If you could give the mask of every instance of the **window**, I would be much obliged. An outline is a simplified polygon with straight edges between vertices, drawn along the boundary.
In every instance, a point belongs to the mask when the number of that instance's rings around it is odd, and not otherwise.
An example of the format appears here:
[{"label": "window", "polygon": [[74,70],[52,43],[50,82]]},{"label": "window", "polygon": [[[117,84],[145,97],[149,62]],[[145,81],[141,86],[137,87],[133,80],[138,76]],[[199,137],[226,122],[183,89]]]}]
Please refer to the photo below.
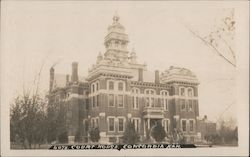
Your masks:
[{"label": "window", "polygon": [[114,131],[115,129],[115,125],[114,127],[115,121],[115,119],[113,118],[108,118],[108,130],[110,131]]},{"label": "window", "polygon": [[93,95],[92,100],[92,104],[93,108],[94,108],[96,104],[95,105],[96,101],[95,103],[95,97]]},{"label": "window", "polygon": [[124,107],[123,99],[123,95],[118,95],[117,99],[118,97],[117,104],[118,102],[118,107]]},{"label": "window", "polygon": [[146,103],[146,107],[149,107],[150,105],[150,101],[149,103],[150,99],[148,97],[145,99]]},{"label": "window", "polygon": [[188,97],[193,97],[193,90],[194,89],[190,88],[188,90]]},{"label": "window", "polygon": [[109,107],[114,107],[114,95],[113,94],[109,94],[108,101]]},{"label": "window", "polygon": [[89,108],[89,99],[86,99],[86,110],[90,109]]},{"label": "window", "polygon": [[162,124],[164,128],[165,132],[169,132],[169,120],[167,119],[165,119],[161,122],[164,124]]},{"label": "window", "polygon": [[188,100],[189,104],[188,102],[189,107],[188,105],[189,111],[191,111],[193,110],[193,107],[192,100]]},{"label": "window", "polygon": [[132,118],[132,122],[135,128],[135,131],[139,132],[140,124],[140,119],[138,118]]},{"label": "window", "polygon": [[119,91],[123,91],[123,82],[119,82],[118,85],[118,89]]},{"label": "window", "polygon": [[155,107],[154,98],[151,98],[151,103],[150,101],[151,107]]},{"label": "window", "polygon": [[96,86],[96,91],[100,90],[99,89],[99,83],[97,81]]},{"label": "window", "polygon": [[99,105],[99,95],[97,95],[96,98],[96,107],[100,106]]},{"label": "window", "polygon": [[95,91],[95,86],[96,85],[92,84],[92,93],[96,92]]},{"label": "window", "polygon": [[133,109],[138,109],[139,107],[139,97],[132,97],[133,101],[132,99],[133,103]]},{"label": "window", "polygon": [[145,92],[148,96],[150,94],[151,95],[155,95],[155,90],[150,89],[146,89]]},{"label": "window", "polygon": [[159,93],[163,96],[168,96],[168,91],[162,91]]},{"label": "window", "polygon": [[133,88],[132,91],[132,93],[139,94],[140,93],[139,89],[135,88]]},{"label": "window", "polygon": [[180,88],[180,94],[181,96],[185,96],[185,88]]},{"label": "window", "polygon": [[151,95],[154,95],[155,94],[153,90],[151,90]]},{"label": "window", "polygon": [[118,130],[119,132],[123,132],[124,130],[124,119],[122,118],[118,118]]},{"label": "window", "polygon": [[186,120],[182,120],[182,124],[181,122],[182,127],[182,131],[184,131],[185,133],[186,129]]},{"label": "window", "polygon": [[99,118],[96,118],[96,127],[99,127]]},{"label": "window", "polygon": [[165,109],[163,110],[168,110],[168,100],[164,98],[163,97],[160,101],[161,107]]},{"label": "window", "polygon": [[108,87],[109,85],[109,90],[114,90],[114,82],[113,81],[109,81]]},{"label": "window", "polygon": [[180,100],[181,110],[185,110],[186,108],[185,104],[185,100],[183,99]]},{"label": "window", "polygon": [[93,117],[91,120],[91,126],[94,127],[95,125],[95,119]]},{"label": "window", "polygon": [[190,126],[189,130],[190,128],[190,131],[194,131],[194,120],[189,120]]},{"label": "window", "polygon": [[164,109],[167,110],[168,110],[168,100],[166,99],[164,99]]}]

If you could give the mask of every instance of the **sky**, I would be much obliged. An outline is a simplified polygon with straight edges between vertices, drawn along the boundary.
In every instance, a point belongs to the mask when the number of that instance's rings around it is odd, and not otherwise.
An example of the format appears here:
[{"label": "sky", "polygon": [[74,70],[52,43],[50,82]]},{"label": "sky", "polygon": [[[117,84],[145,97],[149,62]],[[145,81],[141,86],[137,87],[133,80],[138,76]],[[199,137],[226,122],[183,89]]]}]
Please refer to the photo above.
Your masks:
[{"label": "sky", "polygon": [[200,82],[199,88],[199,107],[201,116],[208,115],[208,119],[215,121],[221,116],[226,117],[237,117],[236,84],[236,72],[235,68],[226,62],[213,51],[205,45],[198,38],[193,36],[183,23],[186,23],[202,35],[207,35],[211,31],[223,14],[223,8],[232,8],[224,3],[215,3],[208,5],[204,3],[187,4],[167,2],[146,2],[142,3],[138,2],[87,2],[75,1],[71,2],[67,1],[22,2],[12,1],[3,4],[2,15],[2,34],[1,38],[2,44],[2,75],[5,83],[7,100],[11,102],[14,96],[18,95],[23,90],[23,85],[26,87],[31,86],[42,65],[44,65],[41,72],[40,85],[40,90],[43,92],[48,91],[49,85],[49,69],[54,63],[59,62],[55,67],[56,73],[60,73],[71,74],[71,63],[75,61],[79,62],[79,75],[87,76],[89,67],[96,62],[96,58],[99,52],[105,53],[104,42],[104,38],[107,33],[107,27],[112,24],[112,18],[116,10],[120,17],[120,22],[125,28],[130,40],[128,50],[135,49],[139,63],[147,63],[149,71],[159,70],[162,72],[172,66],[176,66],[188,68],[194,72]]}]

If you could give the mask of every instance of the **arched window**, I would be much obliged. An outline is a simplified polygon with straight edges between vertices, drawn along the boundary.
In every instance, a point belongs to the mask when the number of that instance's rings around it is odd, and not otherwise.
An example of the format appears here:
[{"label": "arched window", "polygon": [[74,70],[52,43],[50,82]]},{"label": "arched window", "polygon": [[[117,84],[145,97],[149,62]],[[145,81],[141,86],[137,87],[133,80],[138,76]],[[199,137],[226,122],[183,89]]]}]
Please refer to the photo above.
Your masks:
[{"label": "arched window", "polygon": [[140,90],[137,88],[132,88],[132,93],[135,94],[140,94]]},{"label": "arched window", "polygon": [[155,95],[156,91],[155,93],[155,90],[151,89],[146,89],[145,92],[146,95]]},{"label": "arched window", "polygon": [[164,96],[168,96],[168,91],[164,90],[163,89],[160,93],[160,95]]}]

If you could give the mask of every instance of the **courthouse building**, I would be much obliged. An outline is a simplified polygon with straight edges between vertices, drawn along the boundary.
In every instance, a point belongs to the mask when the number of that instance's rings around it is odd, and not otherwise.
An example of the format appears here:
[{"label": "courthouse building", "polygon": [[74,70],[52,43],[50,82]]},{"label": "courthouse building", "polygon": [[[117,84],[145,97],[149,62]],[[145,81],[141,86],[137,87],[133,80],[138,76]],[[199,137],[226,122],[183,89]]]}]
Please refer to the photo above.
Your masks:
[{"label": "courthouse building", "polygon": [[170,133],[176,130],[181,130],[187,139],[191,142],[195,140],[199,131],[197,120],[199,116],[198,87],[199,82],[193,72],[186,68],[170,66],[167,70],[160,72],[156,70],[152,72],[147,71],[147,65],[138,63],[135,50],[129,51],[127,48],[129,41],[128,35],[125,32],[125,28],[119,21],[119,15],[114,15],[113,22],[108,28],[108,32],[104,39],[104,45],[106,49],[103,55],[101,52],[97,57],[96,63],[89,69],[88,76],[84,77],[78,76],[78,63],[72,62],[72,75],[68,75],[56,74],[53,66],[50,70],[50,86],[49,103],[57,104],[66,103],[67,107],[67,117],[68,139],[70,144],[75,141],[75,137],[79,134],[82,142],[89,142],[89,136],[88,132],[91,127],[98,127],[100,131],[100,143],[115,143],[121,141],[127,122],[132,121],[142,140],[146,138],[150,133],[152,127],[157,121],[161,122],[166,132]]}]

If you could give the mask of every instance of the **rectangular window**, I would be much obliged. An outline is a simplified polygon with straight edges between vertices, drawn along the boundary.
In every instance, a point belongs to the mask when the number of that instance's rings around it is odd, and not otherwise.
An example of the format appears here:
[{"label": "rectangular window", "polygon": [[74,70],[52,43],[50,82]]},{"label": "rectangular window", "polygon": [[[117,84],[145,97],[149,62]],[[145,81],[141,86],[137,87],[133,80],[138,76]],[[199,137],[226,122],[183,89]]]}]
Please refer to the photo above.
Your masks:
[{"label": "rectangular window", "polygon": [[113,81],[109,81],[109,90],[114,90],[114,82]]},{"label": "rectangular window", "polygon": [[113,94],[109,94],[108,100],[109,104],[109,107],[114,107],[114,95]]},{"label": "rectangular window", "polygon": [[89,108],[89,99],[86,99],[86,110],[90,109]]},{"label": "rectangular window", "polygon": [[139,126],[140,128],[139,119],[135,118],[136,119],[132,119],[132,123],[134,124],[135,130],[135,131],[139,132]]},{"label": "rectangular window", "polygon": [[124,119],[122,118],[118,118],[118,130],[119,132],[123,132],[124,130]]},{"label": "rectangular window", "polygon": [[185,110],[186,109],[185,100],[183,99],[180,100],[181,110]]},{"label": "rectangular window", "polygon": [[139,107],[139,97],[136,97],[136,109],[140,108]]},{"label": "rectangular window", "polygon": [[93,105],[92,103],[93,107],[94,108],[96,104],[94,103],[96,103],[95,100],[95,96],[93,96],[92,99]]},{"label": "rectangular window", "polygon": [[164,102],[165,110],[168,110],[168,100],[166,99],[164,99]]},{"label": "rectangular window", "polygon": [[99,127],[99,118],[96,118],[96,127]]},{"label": "rectangular window", "polygon": [[154,98],[151,98],[151,107],[155,107]]},{"label": "rectangular window", "polygon": [[95,125],[95,119],[91,119],[91,124],[93,128]]},{"label": "rectangular window", "polygon": [[189,100],[189,111],[192,111],[193,109],[193,107],[192,100]]},{"label": "rectangular window", "polygon": [[150,105],[148,96],[145,100],[146,102],[146,107],[149,107]]},{"label": "rectangular window", "polygon": [[96,92],[95,91],[95,86],[96,85],[92,84],[92,93]]},{"label": "rectangular window", "polygon": [[181,88],[181,92],[180,90],[181,96],[185,96],[185,88]]},{"label": "rectangular window", "polygon": [[99,83],[96,83],[96,91],[100,90],[99,89]]},{"label": "rectangular window", "polygon": [[123,103],[124,105],[123,100],[123,95],[118,95],[117,99],[118,107],[124,107],[124,106]]},{"label": "rectangular window", "polygon": [[161,108],[162,107],[164,107],[164,101],[163,97],[160,101]]},{"label": "rectangular window", "polygon": [[188,89],[188,97],[192,97],[193,95],[192,89]]},{"label": "rectangular window", "polygon": [[185,133],[186,129],[186,120],[182,120],[182,131],[184,131]]},{"label": "rectangular window", "polygon": [[190,131],[194,131],[194,121],[192,120],[189,121],[190,125]]},{"label": "rectangular window", "polygon": [[133,101],[132,99],[133,103],[133,109],[138,109],[139,105],[139,98],[137,97],[132,97]]},{"label": "rectangular window", "polygon": [[118,89],[119,91],[123,91],[123,84],[124,83],[120,82],[118,84]]},{"label": "rectangular window", "polygon": [[109,130],[110,131],[114,131],[115,129],[114,123],[115,124],[114,118],[110,118],[109,117],[108,122],[109,128],[108,126]]},{"label": "rectangular window", "polygon": [[99,104],[99,95],[97,95],[96,98],[96,105],[98,108]]}]

